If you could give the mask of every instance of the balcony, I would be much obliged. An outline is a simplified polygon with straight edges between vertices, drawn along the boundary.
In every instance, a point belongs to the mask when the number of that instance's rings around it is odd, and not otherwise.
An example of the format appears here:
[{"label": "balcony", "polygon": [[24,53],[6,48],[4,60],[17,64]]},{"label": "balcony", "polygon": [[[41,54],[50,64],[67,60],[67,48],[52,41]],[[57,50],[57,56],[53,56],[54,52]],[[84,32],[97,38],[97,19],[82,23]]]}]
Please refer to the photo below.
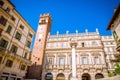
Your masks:
[{"label": "balcony", "polygon": [[100,69],[107,68],[105,64],[95,64],[94,67],[96,69]]},{"label": "balcony", "polygon": [[81,68],[84,69],[89,69],[89,65],[85,64],[86,65],[81,65]]},{"label": "balcony", "polygon": [[47,65],[44,67],[48,70],[52,70],[53,69],[53,65]]},{"label": "balcony", "polygon": [[7,33],[8,32],[3,31],[2,33],[2,37],[3,36],[9,40],[12,38],[12,35]]},{"label": "balcony", "polygon": [[0,54],[2,54],[4,56],[13,58],[17,60],[25,63],[29,65],[31,64],[31,61],[27,59],[26,59],[21,56],[17,54],[13,53],[10,51],[4,48],[0,47]]},{"label": "balcony", "polygon": [[13,38],[13,40],[14,44],[18,45],[23,48],[24,48],[24,44],[21,44],[23,43],[19,40],[15,38]]},{"label": "balcony", "polygon": [[63,65],[59,65],[58,68],[59,69],[61,70],[64,69],[65,66]]},{"label": "balcony", "polygon": [[6,10],[1,7],[0,8],[0,12],[1,12],[6,16],[9,18],[10,14],[7,12],[6,11]]}]

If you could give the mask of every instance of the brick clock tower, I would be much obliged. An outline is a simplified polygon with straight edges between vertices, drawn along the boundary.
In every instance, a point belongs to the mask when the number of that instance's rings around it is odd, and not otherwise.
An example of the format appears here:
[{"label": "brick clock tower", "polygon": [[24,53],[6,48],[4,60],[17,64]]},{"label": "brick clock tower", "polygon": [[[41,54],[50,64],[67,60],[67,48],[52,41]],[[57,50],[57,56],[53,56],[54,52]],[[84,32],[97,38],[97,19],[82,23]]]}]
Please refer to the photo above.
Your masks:
[{"label": "brick clock tower", "polygon": [[40,18],[37,31],[34,45],[31,58],[32,64],[33,65],[28,68],[27,78],[40,80],[42,70],[42,66],[44,55],[46,44],[46,42],[48,34],[50,31],[52,20],[50,16],[50,14],[42,14],[44,15],[40,15]]},{"label": "brick clock tower", "polygon": [[36,37],[33,50],[32,55],[32,62],[33,64],[42,65],[43,58],[46,44],[47,36],[50,31],[52,21],[50,15],[48,14],[42,14],[44,15],[40,15],[40,18],[37,31],[36,36]]}]

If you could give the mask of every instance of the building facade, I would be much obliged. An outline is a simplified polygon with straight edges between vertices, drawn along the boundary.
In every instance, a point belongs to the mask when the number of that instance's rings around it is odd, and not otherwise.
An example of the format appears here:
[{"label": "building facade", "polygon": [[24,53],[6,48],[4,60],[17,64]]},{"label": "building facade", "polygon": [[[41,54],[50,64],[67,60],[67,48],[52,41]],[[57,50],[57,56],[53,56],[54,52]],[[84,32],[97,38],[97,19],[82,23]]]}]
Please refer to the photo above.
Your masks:
[{"label": "building facade", "polygon": [[114,65],[115,63],[110,61],[116,59],[113,55],[117,53],[116,48],[116,44],[112,36],[100,36],[98,31],[96,28],[96,32],[88,32],[87,29],[85,33],[78,33],[78,31],[75,32],[77,33],[72,34],[68,34],[68,30],[66,33],[67,34],[59,34],[58,31],[56,35],[49,35],[47,38],[46,48],[45,50],[43,67],[42,74],[42,80],[70,80],[70,79],[72,75],[72,64],[75,64],[73,63],[72,62],[72,53],[70,44],[70,40],[73,39],[77,39],[76,53],[76,60],[73,62],[76,62],[76,71],[78,80],[93,80],[105,77],[108,77],[108,73],[110,72],[114,72]]},{"label": "building facade", "polygon": [[32,37],[35,33],[33,29],[31,27],[25,20],[16,10],[14,5],[8,0],[0,0],[0,79],[5,80],[22,80],[26,73],[27,69],[27,67],[31,65],[31,60],[30,62],[31,57],[30,48],[32,40]]},{"label": "building facade", "polygon": [[[119,51],[120,53],[120,3],[119,5],[115,10],[112,18],[107,28],[107,30],[111,30],[113,34],[115,40],[117,44],[117,49],[116,47],[117,51]],[[116,58],[117,56],[120,60],[120,54],[116,54]]]}]

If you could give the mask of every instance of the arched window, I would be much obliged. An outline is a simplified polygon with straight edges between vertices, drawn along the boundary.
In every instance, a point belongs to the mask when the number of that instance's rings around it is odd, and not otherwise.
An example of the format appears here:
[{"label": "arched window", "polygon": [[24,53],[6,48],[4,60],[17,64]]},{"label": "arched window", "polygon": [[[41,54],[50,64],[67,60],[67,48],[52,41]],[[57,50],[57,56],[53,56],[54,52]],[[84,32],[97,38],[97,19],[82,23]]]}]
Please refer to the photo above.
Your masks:
[{"label": "arched window", "polygon": [[53,80],[53,76],[52,73],[47,73],[45,76],[45,80]]},{"label": "arched window", "polygon": [[84,73],[82,76],[82,80],[91,80],[91,78],[89,74],[88,73]]},{"label": "arched window", "polygon": [[103,74],[99,73],[98,72],[95,76],[95,80],[96,79],[104,78]]},{"label": "arched window", "polygon": [[57,79],[55,80],[65,80],[65,77],[63,73],[59,73],[57,76]]}]

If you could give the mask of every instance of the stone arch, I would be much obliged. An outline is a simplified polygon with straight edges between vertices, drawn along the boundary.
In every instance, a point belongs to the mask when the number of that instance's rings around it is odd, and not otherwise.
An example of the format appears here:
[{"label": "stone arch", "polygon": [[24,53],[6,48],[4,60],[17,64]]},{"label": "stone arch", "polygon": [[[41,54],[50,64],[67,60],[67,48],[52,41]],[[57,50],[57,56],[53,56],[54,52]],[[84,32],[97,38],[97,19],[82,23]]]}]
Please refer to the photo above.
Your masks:
[{"label": "stone arch", "polygon": [[72,73],[70,73],[68,77],[68,80],[71,80],[72,76]]},{"label": "stone arch", "polygon": [[59,73],[56,78],[56,80],[65,80],[65,75],[63,73]]},{"label": "stone arch", "polygon": [[53,80],[53,74],[51,73],[47,73],[45,76],[45,80]]},{"label": "stone arch", "polygon": [[83,73],[82,76],[82,80],[91,80],[91,78],[90,74],[86,73]]},{"label": "stone arch", "polygon": [[102,73],[98,73],[95,75],[95,79],[105,78],[104,77],[104,75]]}]

